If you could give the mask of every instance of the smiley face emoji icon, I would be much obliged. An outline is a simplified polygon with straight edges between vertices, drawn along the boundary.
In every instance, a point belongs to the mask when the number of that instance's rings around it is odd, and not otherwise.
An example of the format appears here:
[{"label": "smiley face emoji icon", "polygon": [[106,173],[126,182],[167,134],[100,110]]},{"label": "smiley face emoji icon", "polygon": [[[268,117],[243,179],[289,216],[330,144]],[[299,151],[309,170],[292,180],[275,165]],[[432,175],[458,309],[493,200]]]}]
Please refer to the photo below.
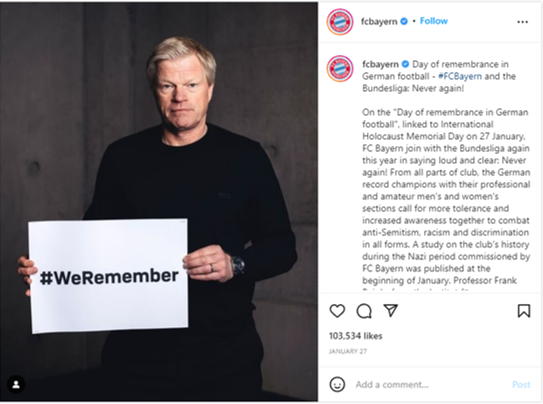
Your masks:
[{"label": "smiley face emoji icon", "polygon": [[345,381],[340,377],[335,377],[331,379],[330,383],[330,387],[332,391],[337,392],[341,392],[345,387]]}]

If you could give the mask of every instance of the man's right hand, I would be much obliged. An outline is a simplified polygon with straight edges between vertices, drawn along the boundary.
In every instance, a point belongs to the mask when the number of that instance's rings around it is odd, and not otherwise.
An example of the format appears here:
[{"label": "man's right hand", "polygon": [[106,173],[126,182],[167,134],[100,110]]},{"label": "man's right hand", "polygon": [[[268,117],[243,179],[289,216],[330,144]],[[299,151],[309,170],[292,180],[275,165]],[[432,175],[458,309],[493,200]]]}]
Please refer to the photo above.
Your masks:
[{"label": "man's right hand", "polygon": [[18,260],[19,267],[17,272],[22,278],[24,283],[29,286],[25,293],[28,296],[30,296],[30,285],[33,282],[30,276],[38,272],[38,269],[33,265],[35,265],[33,261],[29,260],[27,256],[21,256]]}]

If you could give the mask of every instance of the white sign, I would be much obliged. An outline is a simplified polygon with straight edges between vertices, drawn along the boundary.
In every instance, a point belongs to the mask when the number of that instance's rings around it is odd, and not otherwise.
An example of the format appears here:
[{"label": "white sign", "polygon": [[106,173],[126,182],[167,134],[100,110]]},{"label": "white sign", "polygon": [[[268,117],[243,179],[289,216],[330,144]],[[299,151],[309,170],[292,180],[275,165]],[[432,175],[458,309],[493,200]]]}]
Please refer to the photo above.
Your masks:
[{"label": "white sign", "polygon": [[187,253],[187,219],[170,219],[166,220],[120,220],[33,222],[29,223],[29,254],[39,272],[32,276],[31,299],[32,328],[34,334],[53,332],[71,332],[140,329],[175,328],[188,327],[188,304],[187,277],[182,260]]}]

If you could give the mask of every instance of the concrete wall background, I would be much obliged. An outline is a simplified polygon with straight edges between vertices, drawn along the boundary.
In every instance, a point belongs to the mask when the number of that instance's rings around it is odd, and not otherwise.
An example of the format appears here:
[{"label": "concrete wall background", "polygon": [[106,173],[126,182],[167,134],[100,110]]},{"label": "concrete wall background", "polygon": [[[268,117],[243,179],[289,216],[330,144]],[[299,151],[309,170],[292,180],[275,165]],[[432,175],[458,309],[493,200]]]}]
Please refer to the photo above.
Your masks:
[{"label": "concrete wall background", "polygon": [[105,333],[31,335],[29,299],[24,296],[24,287],[16,274],[16,259],[27,250],[27,222],[34,220],[76,220],[81,218],[91,199],[97,170],[103,151],[114,140],[158,123],[159,119],[145,76],[145,63],[154,46],[168,36],[187,35],[201,41],[214,53],[218,63],[217,84],[208,117],[211,122],[259,141],[269,154],[281,183],[298,243],[299,261],[289,274],[258,284],[255,303],[257,324],[265,345],[264,376],[266,390],[313,401],[317,397],[317,4],[175,4],[0,4],[0,142],[1,252],[0,288],[1,318],[1,362],[2,384],[13,374],[20,374],[28,380],[92,368],[98,365]]}]

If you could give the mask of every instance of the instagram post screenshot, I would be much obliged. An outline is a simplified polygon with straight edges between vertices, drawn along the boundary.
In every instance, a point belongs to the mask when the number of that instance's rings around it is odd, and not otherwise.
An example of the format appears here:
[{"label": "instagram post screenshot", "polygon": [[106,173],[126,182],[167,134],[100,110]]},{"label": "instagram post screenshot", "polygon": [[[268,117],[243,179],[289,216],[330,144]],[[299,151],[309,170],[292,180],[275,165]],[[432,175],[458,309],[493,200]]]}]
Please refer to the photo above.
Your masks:
[{"label": "instagram post screenshot", "polygon": [[166,2],[98,3],[0,2],[0,164],[1,214],[0,327],[1,401],[297,402],[542,403],[541,275],[542,65],[541,1],[335,1],[287,2]]},{"label": "instagram post screenshot", "polygon": [[170,3],[0,3],[2,214],[1,328],[2,401],[274,401],[317,400],[317,93],[318,7],[316,3]]}]

